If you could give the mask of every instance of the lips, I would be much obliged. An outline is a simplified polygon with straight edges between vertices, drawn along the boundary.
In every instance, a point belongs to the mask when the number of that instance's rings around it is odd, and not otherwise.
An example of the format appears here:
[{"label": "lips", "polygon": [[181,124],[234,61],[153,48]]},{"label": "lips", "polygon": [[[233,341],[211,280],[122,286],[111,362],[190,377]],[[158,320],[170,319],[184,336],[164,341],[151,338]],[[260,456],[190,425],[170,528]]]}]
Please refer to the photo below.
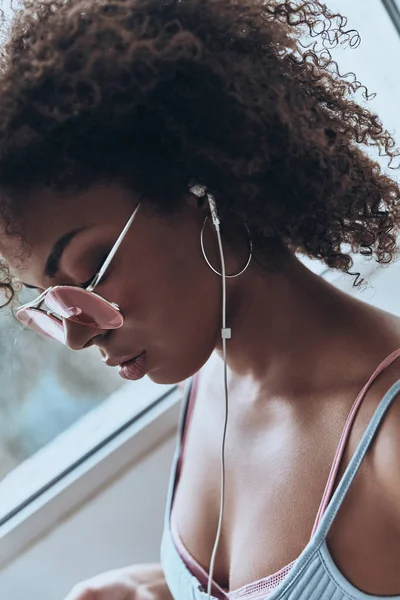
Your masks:
[{"label": "lips", "polygon": [[103,358],[104,363],[111,367],[122,366],[123,364],[133,360],[137,358],[142,354],[143,354],[143,351],[135,354],[122,356],[113,358],[114,357],[110,357],[104,360]]},{"label": "lips", "polygon": [[119,375],[124,379],[136,381],[136,380],[140,379],[146,375],[148,369],[147,366],[146,353],[144,350],[140,355],[134,358],[119,365]]}]

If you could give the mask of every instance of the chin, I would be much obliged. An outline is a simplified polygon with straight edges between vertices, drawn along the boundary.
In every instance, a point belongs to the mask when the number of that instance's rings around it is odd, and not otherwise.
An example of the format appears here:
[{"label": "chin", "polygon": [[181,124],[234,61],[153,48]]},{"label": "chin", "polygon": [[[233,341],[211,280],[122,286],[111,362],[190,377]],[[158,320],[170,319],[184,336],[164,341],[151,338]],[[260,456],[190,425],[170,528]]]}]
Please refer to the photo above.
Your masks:
[{"label": "chin", "polygon": [[147,374],[148,378],[152,381],[157,384],[174,385],[178,384],[194,375],[204,365],[200,364],[197,368],[192,369],[188,368],[183,368],[169,367],[165,366],[161,368],[155,369],[150,370]]},{"label": "chin", "polygon": [[156,371],[147,373],[147,376],[151,381],[157,384],[170,385],[175,385],[190,377],[191,375],[184,376],[176,375],[170,372],[168,373],[161,369]]},{"label": "chin", "polygon": [[176,385],[188,379],[197,373],[207,362],[212,354],[214,347],[209,347],[202,354],[198,354],[194,356],[190,356],[186,355],[185,357],[180,356],[168,356],[167,361],[161,361],[157,364],[161,366],[150,368],[147,374],[148,378],[155,383],[167,385]]}]

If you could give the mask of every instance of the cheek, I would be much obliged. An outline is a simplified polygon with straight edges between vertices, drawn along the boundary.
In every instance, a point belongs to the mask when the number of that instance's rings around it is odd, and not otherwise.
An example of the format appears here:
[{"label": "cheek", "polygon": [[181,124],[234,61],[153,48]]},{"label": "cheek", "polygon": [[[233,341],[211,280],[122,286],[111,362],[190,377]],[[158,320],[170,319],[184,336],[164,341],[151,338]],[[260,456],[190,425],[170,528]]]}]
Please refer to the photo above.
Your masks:
[{"label": "cheek", "polygon": [[179,294],[162,305],[159,301],[154,303],[154,317],[150,317],[144,335],[149,353],[151,370],[149,375],[156,383],[176,383],[188,378],[201,369],[215,349],[220,329],[220,316],[218,294],[215,290],[209,290],[210,293],[200,293],[205,291],[204,288],[192,294],[187,288],[186,293]]},{"label": "cheek", "polygon": [[143,297],[144,301],[142,309],[146,314],[147,325],[153,330],[152,323],[166,332],[173,330],[176,336],[183,337],[195,334],[197,338],[204,331],[214,330],[219,325],[218,320],[220,297],[220,283],[219,278],[212,274],[202,261],[192,260],[188,257],[175,261],[162,261],[147,274]]},{"label": "cheek", "polygon": [[221,325],[220,321],[221,283],[220,278],[212,273],[204,262],[203,256],[199,253],[181,253],[174,255],[160,255],[144,268],[144,263],[132,267],[125,286],[125,325],[147,350],[151,356],[153,372],[148,375],[158,382],[173,383],[185,379],[201,368],[215,348]]}]

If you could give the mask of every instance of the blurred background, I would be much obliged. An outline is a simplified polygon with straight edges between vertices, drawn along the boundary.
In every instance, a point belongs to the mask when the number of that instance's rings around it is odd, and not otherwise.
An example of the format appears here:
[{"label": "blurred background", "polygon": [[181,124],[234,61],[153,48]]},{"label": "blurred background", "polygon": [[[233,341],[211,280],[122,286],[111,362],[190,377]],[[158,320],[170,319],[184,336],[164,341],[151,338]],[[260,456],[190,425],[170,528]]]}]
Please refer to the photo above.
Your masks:
[{"label": "blurred background", "polygon": [[108,367],[101,362],[98,350],[91,348],[78,353],[22,328],[10,311],[0,311],[0,480],[13,468],[51,441],[59,434],[100,403],[124,383],[119,376],[116,369]]}]

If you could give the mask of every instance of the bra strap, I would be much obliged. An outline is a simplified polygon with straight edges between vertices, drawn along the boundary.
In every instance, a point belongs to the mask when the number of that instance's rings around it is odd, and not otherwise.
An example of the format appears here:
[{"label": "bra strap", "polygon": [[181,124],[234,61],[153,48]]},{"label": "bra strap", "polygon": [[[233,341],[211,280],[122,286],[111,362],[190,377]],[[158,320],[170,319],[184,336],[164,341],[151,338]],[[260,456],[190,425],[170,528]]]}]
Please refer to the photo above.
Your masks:
[{"label": "bra strap", "polygon": [[187,421],[190,416],[191,407],[196,391],[197,387],[198,373],[186,382],[180,417],[178,431],[177,442],[170,477],[169,488],[167,498],[165,516],[165,526],[169,528],[170,521],[170,517],[177,480],[178,480],[181,468],[182,456],[182,450],[184,443]]},{"label": "bra strap", "polygon": [[177,465],[177,471],[176,475],[178,479],[180,474],[183,458],[188,428],[192,415],[198,388],[199,378],[199,373],[196,373],[191,379],[186,391],[186,394],[182,412],[179,430],[179,455]]},{"label": "bra strap", "polygon": [[354,479],[365,456],[372,443],[376,433],[387,411],[397,396],[400,392],[400,380],[393,385],[385,395],[378,406],[357,448],[320,522],[316,534],[317,541],[324,540],[341,506],[345,496],[351,484]]},{"label": "bra strap", "polygon": [[325,512],[332,494],[333,487],[335,482],[346,444],[353,424],[358,411],[365,396],[368,390],[377,377],[400,356],[400,348],[388,355],[376,369],[357,397],[354,403],[346,421],[333,462],[329,476],[321,502],[312,531],[311,538],[313,537]]}]

